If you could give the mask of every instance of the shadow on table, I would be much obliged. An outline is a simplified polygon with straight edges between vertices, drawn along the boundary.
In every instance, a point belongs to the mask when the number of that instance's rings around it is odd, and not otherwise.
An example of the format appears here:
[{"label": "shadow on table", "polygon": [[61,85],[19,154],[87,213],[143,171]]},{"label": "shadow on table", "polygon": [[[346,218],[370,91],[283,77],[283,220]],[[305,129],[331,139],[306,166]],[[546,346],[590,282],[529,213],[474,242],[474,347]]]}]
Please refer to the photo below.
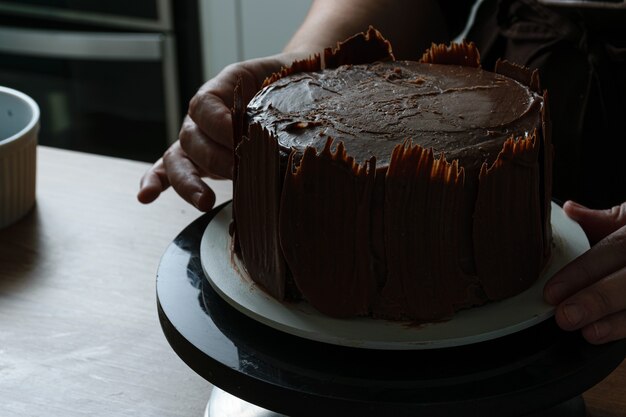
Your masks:
[{"label": "shadow on table", "polygon": [[23,286],[31,284],[33,279],[39,276],[31,272],[39,266],[39,260],[41,256],[42,237],[41,232],[41,215],[39,206],[36,202],[34,206],[22,219],[9,226],[0,230],[0,293],[9,293],[17,290]]}]

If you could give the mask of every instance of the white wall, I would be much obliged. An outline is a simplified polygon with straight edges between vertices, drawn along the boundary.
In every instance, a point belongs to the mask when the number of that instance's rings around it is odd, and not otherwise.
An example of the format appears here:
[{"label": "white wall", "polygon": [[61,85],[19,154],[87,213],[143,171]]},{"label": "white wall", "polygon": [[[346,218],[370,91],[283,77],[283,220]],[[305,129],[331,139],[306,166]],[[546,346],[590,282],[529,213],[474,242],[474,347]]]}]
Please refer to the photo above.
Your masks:
[{"label": "white wall", "polygon": [[203,42],[203,60],[206,79],[212,77],[228,64],[242,60],[274,54],[280,52],[305,17],[310,5],[311,0],[199,0],[201,17]]}]

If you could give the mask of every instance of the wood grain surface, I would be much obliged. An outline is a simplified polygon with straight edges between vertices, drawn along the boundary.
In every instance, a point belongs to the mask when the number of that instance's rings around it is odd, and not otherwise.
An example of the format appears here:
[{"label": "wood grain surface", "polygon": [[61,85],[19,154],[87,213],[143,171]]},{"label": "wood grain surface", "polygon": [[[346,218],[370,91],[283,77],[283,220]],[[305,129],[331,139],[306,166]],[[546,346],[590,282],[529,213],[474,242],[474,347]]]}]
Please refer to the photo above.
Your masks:
[{"label": "wood grain surface", "polygon": [[[22,221],[0,231],[0,417],[147,416],[202,416],[211,386],[185,365],[168,345],[158,323],[155,294],[155,275],[161,255],[175,236],[201,213],[186,204],[171,189],[153,204],[143,206],[135,200],[139,180],[149,164],[43,147],[38,148],[37,203],[35,207]],[[626,417],[626,361],[612,375],[585,394],[590,417]],[[218,204],[230,198],[231,183],[210,181],[217,191]]]}]

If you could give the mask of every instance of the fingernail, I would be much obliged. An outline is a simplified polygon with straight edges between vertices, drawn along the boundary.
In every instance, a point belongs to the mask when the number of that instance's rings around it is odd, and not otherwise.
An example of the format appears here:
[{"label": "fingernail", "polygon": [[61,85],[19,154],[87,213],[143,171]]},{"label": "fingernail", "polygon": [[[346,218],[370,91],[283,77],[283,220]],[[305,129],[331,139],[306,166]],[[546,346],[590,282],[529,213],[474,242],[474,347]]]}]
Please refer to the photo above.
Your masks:
[{"label": "fingernail", "polygon": [[193,204],[196,208],[200,209],[200,207],[201,199],[203,194],[201,192],[197,192],[192,195],[191,198]]},{"label": "fingernail", "polygon": [[569,203],[567,204],[576,208],[586,209],[586,207],[574,201],[570,200],[566,203]]},{"label": "fingernail", "polygon": [[611,330],[611,325],[605,321],[599,321],[601,322],[596,322],[589,326],[585,330],[585,334],[587,338],[593,341],[600,341],[610,334]]},{"label": "fingernail", "polygon": [[568,304],[563,307],[563,313],[566,319],[570,324],[571,326],[576,327],[580,324],[584,317],[584,310],[579,306],[575,304]]}]

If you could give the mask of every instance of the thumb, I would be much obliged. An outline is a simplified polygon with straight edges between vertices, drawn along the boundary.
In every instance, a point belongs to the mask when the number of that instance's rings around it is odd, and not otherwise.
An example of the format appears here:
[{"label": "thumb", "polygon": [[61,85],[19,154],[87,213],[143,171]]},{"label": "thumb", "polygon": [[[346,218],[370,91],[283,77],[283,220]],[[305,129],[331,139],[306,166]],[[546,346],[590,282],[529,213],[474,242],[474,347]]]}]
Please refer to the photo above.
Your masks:
[{"label": "thumb", "polygon": [[563,209],[568,217],[579,223],[585,232],[592,245],[596,243],[626,224],[626,202],[612,208],[604,210],[597,210],[588,208],[573,201],[568,201],[564,204]]}]

